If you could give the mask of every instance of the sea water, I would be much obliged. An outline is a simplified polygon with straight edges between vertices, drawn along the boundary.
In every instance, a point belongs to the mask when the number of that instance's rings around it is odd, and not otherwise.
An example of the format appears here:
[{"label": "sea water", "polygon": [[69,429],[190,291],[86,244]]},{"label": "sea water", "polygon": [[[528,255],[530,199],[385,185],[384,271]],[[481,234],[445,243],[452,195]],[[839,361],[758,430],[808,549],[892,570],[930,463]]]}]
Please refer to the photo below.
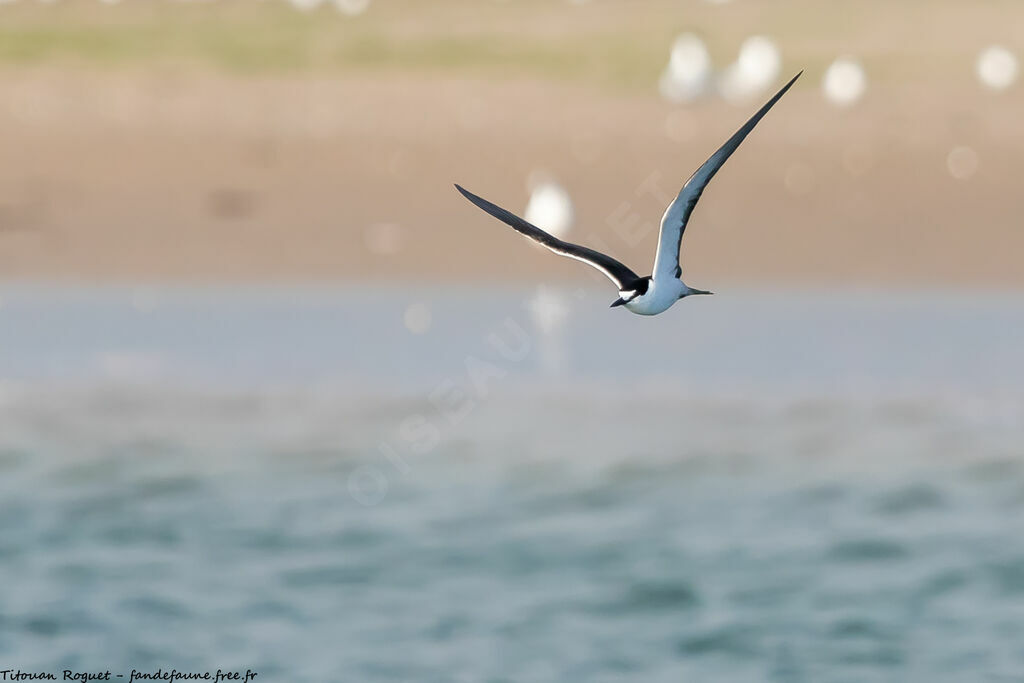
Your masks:
[{"label": "sea water", "polygon": [[428,289],[376,291],[364,288],[54,288],[6,286],[0,296],[0,668],[35,672],[100,671],[258,671],[257,681],[1024,681],[1024,302],[1019,295],[990,293],[938,298],[926,293],[735,291],[685,301],[656,319],[630,315],[576,289]]}]

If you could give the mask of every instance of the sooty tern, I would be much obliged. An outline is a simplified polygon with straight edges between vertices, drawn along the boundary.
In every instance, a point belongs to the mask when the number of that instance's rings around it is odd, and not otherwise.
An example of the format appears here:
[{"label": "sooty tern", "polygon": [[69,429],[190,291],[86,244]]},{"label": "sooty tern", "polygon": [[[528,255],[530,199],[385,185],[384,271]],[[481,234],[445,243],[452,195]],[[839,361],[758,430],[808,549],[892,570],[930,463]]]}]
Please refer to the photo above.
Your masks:
[{"label": "sooty tern", "polygon": [[659,241],[652,275],[641,277],[619,261],[598,251],[561,240],[506,210],[456,185],[459,192],[475,205],[551,251],[583,262],[601,271],[618,286],[620,298],[611,304],[612,307],[623,305],[631,312],[642,315],[655,315],[668,309],[678,300],[691,295],[704,295],[712,292],[690,288],[682,281],[679,260],[681,239],[689,218],[703,191],[715,174],[769,110],[790,88],[803,72],[801,71],[780,90],[705,162],[689,179],[666,211],[661,222]]}]

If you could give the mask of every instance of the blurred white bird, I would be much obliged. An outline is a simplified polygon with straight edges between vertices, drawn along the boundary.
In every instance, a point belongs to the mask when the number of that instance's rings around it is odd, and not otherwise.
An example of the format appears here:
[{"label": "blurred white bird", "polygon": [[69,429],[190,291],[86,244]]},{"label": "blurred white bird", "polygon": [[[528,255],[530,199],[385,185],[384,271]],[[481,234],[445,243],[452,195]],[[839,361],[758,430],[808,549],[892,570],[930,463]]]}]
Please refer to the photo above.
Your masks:
[{"label": "blurred white bird", "polygon": [[769,88],[777,79],[781,69],[781,54],[775,43],[765,36],[751,36],[743,42],[736,62],[728,67],[719,75],[717,83],[719,92],[725,99],[735,102],[746,100],[759,95]]},{"label": "blurred white bird", "polygon": [[987,48],[979,55],[976,66],[976,70],[979,80],[988,87],[995,90],[1002,90],[1008,88],[1016,79],[1018,71],[1018,61],[1015,54],[1002,46],[994,45]]},{"label": "blurred white bird", "polygon": [[553,179],[546,176],[542,173],[535,173],[528,183],[531,194],[524,213],[525,220],[558,237],[564,237],[571,228],[574,218],[573,204],[567,191]]},{"label": "blurred white bird", "polygon": [[716,73],[708,50],[703,40],[695,34],[685,33],[676,38],[672,46],[669,63],[663,72],[659,81],[661,95],[670,101],[679,103],[692,101],[715,91],[729,101],[739,102],[761,94],[777,80],[781,67],[781,53],[773,40],[763,36],[751,36],[742,43],[736,62]]},{"label": "blurred white bird", "polygon": [[662,74],[659,83],[659,88],[663,97],[673,102],[682,102],[691,101],[705,94],[711,79],[712,70],[711,59],[704,41],[697,35],[690,33],[679,35],[672,45],[669,62]]},{"label": "blurred white bird", "polygon": [[858,61],[849,57],[842,57],[835,60],[827,69],[822,84],[822,88],[826,98],[832,103],[839,106],[850,106],[857,102],[864,94],[867,88],[867,77],[865,71]]}]

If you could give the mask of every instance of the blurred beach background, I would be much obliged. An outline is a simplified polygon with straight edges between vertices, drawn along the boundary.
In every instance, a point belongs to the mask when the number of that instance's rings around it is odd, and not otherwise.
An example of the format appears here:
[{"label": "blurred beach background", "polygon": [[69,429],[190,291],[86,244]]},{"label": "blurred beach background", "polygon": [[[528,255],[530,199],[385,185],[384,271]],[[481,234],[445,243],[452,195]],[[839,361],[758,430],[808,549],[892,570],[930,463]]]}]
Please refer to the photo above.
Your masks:
[{"label": "blurred beach background", "polygon": [[[0,1],[0,598],[0,667],[42,672],[255,669],[264,681],[1024,681],[1024,132],[1019,60],[1024,52],[1024,7],[1020,3],[631,0],[48,1]],[[715,292],[650,319],[607,308],[616,293],[598,273],[534,247],[457,195],[455,181],[569,239],[606,250],[644,274],[653,258],[661,212],[688,176],[788,78],[805,72],[707,188],[683,241],[684,280]]]}]

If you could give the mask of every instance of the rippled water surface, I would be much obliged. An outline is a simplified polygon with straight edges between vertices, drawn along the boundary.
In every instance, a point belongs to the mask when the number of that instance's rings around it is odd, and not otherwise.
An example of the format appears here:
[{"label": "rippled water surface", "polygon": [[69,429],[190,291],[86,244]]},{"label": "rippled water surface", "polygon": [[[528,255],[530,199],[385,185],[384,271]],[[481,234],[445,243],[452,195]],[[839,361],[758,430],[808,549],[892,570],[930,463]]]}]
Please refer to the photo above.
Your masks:
[{"label": "rippled water surface", "polygon": [[[653,320],[616,315],[604,301],[556,291],[566,306],[555,316],[513,291],[477,294],[328,291],[61,291],[21,288],[2,291],[0,379],[0,662],[23,670],[252,668],[266,681],[718,681],[923,681],[1024,680],[1024,366],[1024,305],[1008,296],[937,303],[926,297],[720,294]],[[427,329],[402,323],[413,302],[431,312]]]}]

